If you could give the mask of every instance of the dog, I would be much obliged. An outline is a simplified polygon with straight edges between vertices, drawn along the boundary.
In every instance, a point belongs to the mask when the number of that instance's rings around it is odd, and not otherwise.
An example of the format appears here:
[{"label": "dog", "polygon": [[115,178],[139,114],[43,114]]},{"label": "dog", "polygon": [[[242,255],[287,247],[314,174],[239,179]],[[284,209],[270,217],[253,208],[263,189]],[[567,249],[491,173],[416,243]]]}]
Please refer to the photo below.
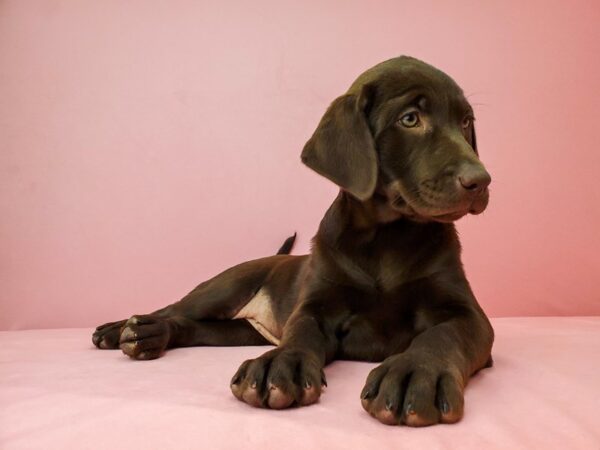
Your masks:
[{"label": "dog", "polygon": [[361,74],[345,94],[333,100],[301,154],[302,163],[340,186],[340,192],[320,223],[310,255],[289,256],[295,236],[288,238],[278,254],[237,265],[199,285],[181,300],[155,312],[99,326],[93,334],[93,343],[101,349],[118,348],[136,361],[158,358],[167,348],[207,345],[277,345],[256,359],[244,361],[229,383],[234,397],[252,406],[276,409],[310,405],[318,401],[326,383],[323,367],[335,359],[381,362],[368,376],[360,397],[364,410],[384,424],[416,426],[458,422],[463,415],[465,385],[475,372],[492,364],[493,329],[469,286],[460,260],[461,247],[453,222],[468,214],[479,214],[487,208],[491,178],[478,157],[474,124],[474,114],[460,87],[445,73],[417,59],[403,55],[381,63]]}]

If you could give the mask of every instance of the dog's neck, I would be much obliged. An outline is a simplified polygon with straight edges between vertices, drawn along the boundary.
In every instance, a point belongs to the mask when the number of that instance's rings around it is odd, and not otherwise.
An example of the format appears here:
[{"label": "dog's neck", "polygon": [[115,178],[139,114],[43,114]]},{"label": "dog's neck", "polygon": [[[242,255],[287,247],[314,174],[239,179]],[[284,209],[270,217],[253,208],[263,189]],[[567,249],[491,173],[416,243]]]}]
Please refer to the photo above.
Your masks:
[{"label": "dog's neck", "polygon": [[[329,264],[320,264],[317,269],[322,277],[341,282],[348,279],[367,288],[377,287],[379,278],[385,269],[385,258],[391,258],[402,261],[403,270],[416,276],[435,272],[437,262],[457,258],[459,267],[460,247],[454,225],[450,223],[428,222],[418,222],[403,216],[386,207],[387,199],[375,197],[361,202],[342,190],[323,218],[317,234],[313,240],[312,253],[320,255],[315,261],[329,261]],[[424,260],[432,263],[423,265]]]},{"label": "dog's neck", "polygon": [[341,189],[338,195],[322,219],[316,239],[334,248],[340,248],[339,242],[352,242],[358,245],[367,245],[377,237],[378,231],[393,225],[398,231],[403,230],[409,233],[414,233],[421,229],[428,228],[430,233],[432,228],[454,228],[454,224],[445,224],[434,222],[419,222],[405,216],[399,211],[392,209],[387,198],[377,193],[365,201],[361,201]]}]

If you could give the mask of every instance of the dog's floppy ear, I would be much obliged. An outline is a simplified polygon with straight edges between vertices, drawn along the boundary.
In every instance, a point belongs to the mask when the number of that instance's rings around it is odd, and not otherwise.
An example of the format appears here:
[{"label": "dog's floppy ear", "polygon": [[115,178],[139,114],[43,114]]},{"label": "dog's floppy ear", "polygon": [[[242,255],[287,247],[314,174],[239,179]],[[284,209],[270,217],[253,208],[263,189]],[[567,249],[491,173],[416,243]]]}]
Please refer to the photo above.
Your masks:
[{"label": "dog's floppy ear", "polygon": [[304,147],[301,157],[304,164],[334,182],[342,188],[361,200],[365,200],[372,196],[376,186],[378,170],[377,156],[374,140],[368,125],[366,115],[371,89],[365,85],[358,94],[351,93],[342,96],[333,101],[321,120],[316,130]]}]

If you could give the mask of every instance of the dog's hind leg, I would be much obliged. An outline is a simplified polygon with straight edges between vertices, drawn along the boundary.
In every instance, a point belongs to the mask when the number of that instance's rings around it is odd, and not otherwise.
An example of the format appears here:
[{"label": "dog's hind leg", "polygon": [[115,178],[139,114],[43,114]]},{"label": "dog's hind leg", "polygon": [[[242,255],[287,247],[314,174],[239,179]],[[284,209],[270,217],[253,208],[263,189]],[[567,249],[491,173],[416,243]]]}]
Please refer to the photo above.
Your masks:
[{"label": "dog's hind leg", "polygon": [[183,317],[158,318],[151,315],[138,315],[128,320],[120,336],[120,347],[122,351],[133,359],[144,360],[155,359],[161,356],[162,352],[168,348],[196,346],[232,346],[267,345],[271,343],[264,337],[245,319],[223,320],[194,320]]},{"label": "dog's hind leg", "polygon": [[161,355],[164,350],[169,347],[200,345],[261,345],[269,342],[245,320],[232,320],[249,301],[254,298],[276,266],[294,256],[278,255],[243,263],[227,270],[207,281],[200,284],[180,301],[147,315],[135,315],[129,319],[103,325],[97,328],[92,339],[94,344],[100,348],[120,348],[126,354],[135,359],[154,359]]}]

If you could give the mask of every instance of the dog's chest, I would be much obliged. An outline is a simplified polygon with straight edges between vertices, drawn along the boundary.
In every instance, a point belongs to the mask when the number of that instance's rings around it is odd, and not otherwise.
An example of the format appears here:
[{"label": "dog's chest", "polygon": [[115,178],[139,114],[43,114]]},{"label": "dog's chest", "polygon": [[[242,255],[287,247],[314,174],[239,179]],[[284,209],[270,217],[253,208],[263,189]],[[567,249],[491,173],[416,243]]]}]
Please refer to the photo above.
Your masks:
[{"label": "dog's chest", "polygon": [[343,270],[350,276],[357,285],[367,286],[385,294],[392,293],[414,280],[427,277],[439,270],[445,256],[445,251],[440,244],[441,236],[437,233],[432,233],[428,240],[424,240],[412,233],[398,233],[391,227],[382,231],[369,244],[352,249],[345,255],[346,264]]},{"label": "dog's chest", "polygon": [[409,298],[390,298],[384,295],[373,297],[366,295],[358,301],[349,302],[346,312],[340,319],[337,325],[336,335],[338,340],[338,358],[343,359],[379,361],[394,353],[405,350],[414,337],[435,324],[437,319],[434,310],[426,303],[422,304]]}]

